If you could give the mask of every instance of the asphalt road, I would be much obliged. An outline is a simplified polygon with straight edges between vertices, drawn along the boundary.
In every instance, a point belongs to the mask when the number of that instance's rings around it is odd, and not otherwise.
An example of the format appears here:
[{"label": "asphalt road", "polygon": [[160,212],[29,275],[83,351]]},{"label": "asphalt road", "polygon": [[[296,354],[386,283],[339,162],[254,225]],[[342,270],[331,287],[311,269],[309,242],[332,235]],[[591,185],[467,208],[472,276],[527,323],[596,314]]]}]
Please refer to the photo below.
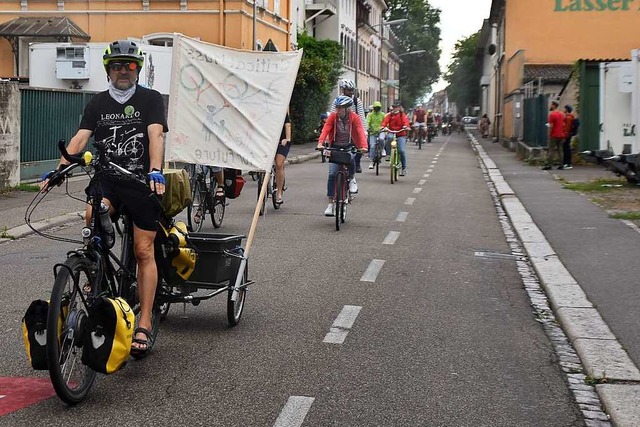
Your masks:
[{"label": "asphalt road", "polygon": [[[409,174],[391,186],[385,164],[378,177],[366,168],[358,177],[360,193],[348,211],[347,223],[336,233],[333,219],[321,215],[326,205],[326,165],[317,160],[287,167],[285,203],[279,211],[268,210],[258,227],[249,263],[250,276],[256,283],[250,288],[242,320],[236,328],[226,326],[225,298],[219,297],[194,307],[173,305],[152,355],[143,361],[129,363],[122,371],[108,377],[100,376],[87,401],[70,409],[55,397],[0,418],[0,425],[91,425],[329,426],[583,426],[582,417],[562,374],[548,339],[534,316],[514,260],[507,256],[481,257],[477,253],[510,254],[488,188],[473,151],[463,135],[441,136],[421,150],[409,145]],[[20,320],[31,299],[47,298],[52,284],[52,266],[74,247],[33,236],[0,245],[0,346],[3,350],[0,377],[48,377],[46,373],[35,373],[28,367],[20,333]],[[249,180],[241,197],[229,204],[221,232],[246,234],[252,217],[257,184]],[[342,344],[323,342],[344,307],[352,315]],[[78,236],[80,221],[55,229],[57,235]],[[374,260],[383,265],[378,274],[366,273]],[[298,402],[287,419],[288,403]],[[208,221],[205,231],[213,231]]]}]

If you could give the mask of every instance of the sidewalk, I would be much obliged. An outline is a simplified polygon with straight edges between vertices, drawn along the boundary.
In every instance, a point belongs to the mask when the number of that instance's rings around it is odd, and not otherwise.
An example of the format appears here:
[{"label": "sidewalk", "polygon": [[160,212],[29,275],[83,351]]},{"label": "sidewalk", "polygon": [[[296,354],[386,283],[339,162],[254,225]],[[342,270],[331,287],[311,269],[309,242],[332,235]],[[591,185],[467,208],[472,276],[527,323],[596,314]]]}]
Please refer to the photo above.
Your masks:
[{"label": "sidewalk", "polygon": [[[48,228],[75,220],[81,220],[80,213],[84,212],[84,190],[88,182],[86,178],[76,177],[69,180],[69,194],[80,200],[75,200],[64,193],[65,184],[54,190],[44,198],[43,202],[36,208],[31,218],[32,225],[39,230]],[[9,241],[13,238],[18,238],[26,236],[34,232],[25,223],[25,212],[27,208],[37,194],[36,192],[16,191],[0,195],[0,236],[8,236],[12,238],[0,237],[0,244]],[[315,143],[310,142],[303,144],[295,144],[291,147],[286,164],[295,164],[313,160],[319,161],[320,153],[315,150]]]},{"label": "sidewalk", "polygon": [[637,254],[640,254],[640,235],[620,220],[610,218],[606,212],[579,193],[562,188],[562,182],[555,177],[563,177],[571,181],[588,181],[598,178],[614,178],[613,174],[600,166],[577,166],[570,170],[557,170],[543,171],[538,167],[528,165],[517,159],[514,153],[488,140],[482,140],[474,131],[471,143],[477,148],[499,195],[502,204],[548,297],[557,319],[578,354],[587,375],[598,383],[596,389],[608,414],[617,426],[640,426],[640,346],[638,307],[640,303],[640,287],[638,283]]}]

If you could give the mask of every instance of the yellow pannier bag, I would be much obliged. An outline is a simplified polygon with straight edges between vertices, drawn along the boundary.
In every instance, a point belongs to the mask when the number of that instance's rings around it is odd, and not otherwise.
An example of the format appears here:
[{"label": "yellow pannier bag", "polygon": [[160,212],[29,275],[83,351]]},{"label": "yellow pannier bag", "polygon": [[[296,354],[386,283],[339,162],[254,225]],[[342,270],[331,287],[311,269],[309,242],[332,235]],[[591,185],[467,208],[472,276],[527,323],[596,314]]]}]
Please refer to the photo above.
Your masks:
[{"label": "yellow pannier bag", "polygon": [[191,202],[191,192],[188,172],[183,169],[166,169],[162,172],[166,180],[165,191],[161,202],[165,218],[172,218],[184,210]]},{"label": "yellow pannier bag", "polygon": [[88,316],[83,333],[83,344],[82,363],[94,370],[106,374],[110,374],[116,372],[125,365],[129,358],[133,336],[133,331],[135,316],[129,304],[121,297],[114,299],[105,297],[95,298],[88,310]]}]

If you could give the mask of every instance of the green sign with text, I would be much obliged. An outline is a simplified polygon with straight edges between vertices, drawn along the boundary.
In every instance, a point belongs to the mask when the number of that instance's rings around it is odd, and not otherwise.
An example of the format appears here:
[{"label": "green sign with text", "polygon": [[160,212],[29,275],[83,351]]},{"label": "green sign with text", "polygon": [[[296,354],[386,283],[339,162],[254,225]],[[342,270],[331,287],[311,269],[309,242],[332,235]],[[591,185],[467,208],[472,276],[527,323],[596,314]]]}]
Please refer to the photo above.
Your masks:
[{"label": "green sign with text", "polygon": [[631,9],[636,0],[555,0],[555,7],[554,11],[559,12],[569,12],[592,11],[619,11],[638,10],[638,7]]}]

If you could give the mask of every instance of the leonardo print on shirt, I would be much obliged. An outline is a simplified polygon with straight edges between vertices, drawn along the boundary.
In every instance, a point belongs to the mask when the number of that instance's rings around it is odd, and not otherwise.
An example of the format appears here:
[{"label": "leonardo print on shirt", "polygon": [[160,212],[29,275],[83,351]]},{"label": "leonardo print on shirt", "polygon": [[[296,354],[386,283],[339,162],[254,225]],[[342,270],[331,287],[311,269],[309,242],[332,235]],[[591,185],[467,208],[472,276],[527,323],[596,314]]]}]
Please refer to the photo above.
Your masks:
[{"label": "leonardo print on shirt", "polygon": [[98,122],[98,126],[109,131],[107,137],[99,141],[106,145],[108,158],[115,163],[134,173],[139,173],[144,172],[144,164],[143,157],[145,153],[143,126],[140,113],[131,105],[125,105],[122,113],[104,113],[100,115]]}]

